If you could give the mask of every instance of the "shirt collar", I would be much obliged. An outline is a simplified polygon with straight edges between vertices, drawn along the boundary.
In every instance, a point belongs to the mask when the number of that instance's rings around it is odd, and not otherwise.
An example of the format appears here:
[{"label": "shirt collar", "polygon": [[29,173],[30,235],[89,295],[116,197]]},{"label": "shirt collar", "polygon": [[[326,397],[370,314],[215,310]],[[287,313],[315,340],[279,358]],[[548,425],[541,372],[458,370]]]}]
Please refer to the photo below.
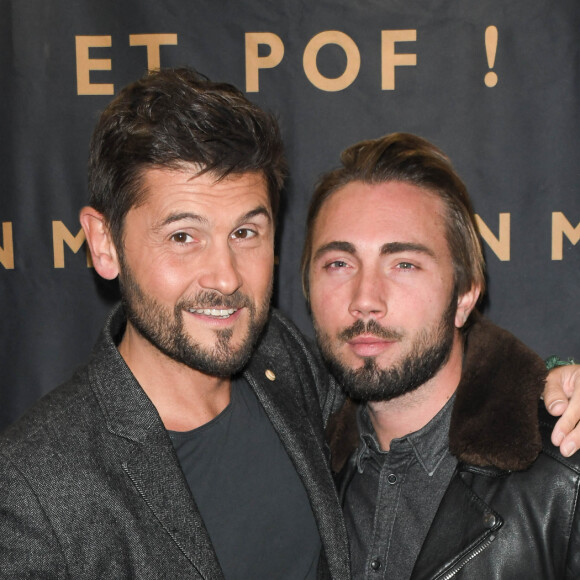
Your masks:
[{"label": "shirt collar", "polygon": [[417,460],[429,477],[434,474],[442,461],[449,452],[449,428],[454,398],[454,394],[445,405],[429,423],[422,428],[401,438],[392,439],[389,452],[381,450],[365,404],[360,406],[357,415],[357,419],[360,436],[360,443],[357,452],[357,469],[362,474],[367,460],[374,457],[380,464],[388,453],[414,453]]}]

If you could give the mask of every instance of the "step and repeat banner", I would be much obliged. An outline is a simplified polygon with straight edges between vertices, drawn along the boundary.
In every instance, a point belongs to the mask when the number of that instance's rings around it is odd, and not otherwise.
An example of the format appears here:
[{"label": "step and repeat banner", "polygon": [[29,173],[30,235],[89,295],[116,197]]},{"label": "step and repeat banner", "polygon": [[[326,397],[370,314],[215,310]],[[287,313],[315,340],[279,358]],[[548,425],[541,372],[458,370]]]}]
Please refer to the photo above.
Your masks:
[{"label": "step and repeat banner", "polygon": [[327,0],[303,1],[229,0],[0,0],[0,127],[0,309],[0,428],[12,421],[42,395],[67,378],[87,356],[106,315],[118,296],[115,284],[102,282],[92,269],[77,214],[87,200],[86,169],[89,137],[99,113],[121,87],[156,67],[190,65],[215,80],[231,82],[280,119],[291,169],[279,233],[275,302],[307,333],[312,333],[298,274],[307,203],[318,175],[336,165],[340,151],[352,143],[395,131],[416,132],[447,151],[474,198],[488,263],[489,293],[484,310],[492,319],[519,336],[543,356],[580,357],[580,156],[580,3],[576,0],[478,0]]}]

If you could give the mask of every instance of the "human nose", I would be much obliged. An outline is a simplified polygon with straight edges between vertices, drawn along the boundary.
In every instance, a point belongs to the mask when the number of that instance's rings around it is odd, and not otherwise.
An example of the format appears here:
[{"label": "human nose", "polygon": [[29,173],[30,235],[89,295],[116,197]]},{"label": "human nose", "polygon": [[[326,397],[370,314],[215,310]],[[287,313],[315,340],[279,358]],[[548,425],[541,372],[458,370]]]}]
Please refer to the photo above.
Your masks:
[{"label": "human nose", "polygon": [[356,318],[381,318],[386,315],[387,311],[386,290],[380,273],[376,267],[372,268],[368,267],[360,270],[353,282],[353,291],[349,308],[350,314]]},{"label": "human nose", "polygon": [[231,295],[242,286],[242,279],[239,272],[236,257],[227,243],[223,245],[214,244],[204,252],[205,262],[202,267],[202,272],[198,279],[200,286],[205,289],[217,291],[225,295]]}]

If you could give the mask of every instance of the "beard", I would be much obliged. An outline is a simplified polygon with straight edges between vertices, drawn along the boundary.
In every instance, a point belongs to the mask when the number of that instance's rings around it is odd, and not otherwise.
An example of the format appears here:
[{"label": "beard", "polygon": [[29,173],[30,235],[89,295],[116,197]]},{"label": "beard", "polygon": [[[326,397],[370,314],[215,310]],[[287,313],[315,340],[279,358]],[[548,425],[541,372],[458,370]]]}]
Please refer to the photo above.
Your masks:
[{"label": "beard", "polygon": [[[347,395],[356,400],[373,402],[388,401],[415,390],[432,378],[448,360],[452,349],[455,330],[454,322],[457,305],[457,292],[454,291],[450,302],[438,323],[431,327],[422,329],[413,340],[409,351],[389,368],[380,368],[374,357],[363,357],[364,364],[361,368],[355,369],[349,367],[334,353],[330,336],[324,332],[314,323],[317,341],[324,359],[330,371],[340,384]],[[405,336],[404,332],[379,325],[375,320],[371,319],[365,323],[360,319],[352,325],[338,333],[337,338],[340,342],[345,342],[365,332],[387,340],[400,340]]]},{"label": "beard", "polygon": [[[272,281],[262,302],[258,306],[246,295],[238,291],[228,296],[212,291],[200,291],[193,298],[179,301],[172,310],[162,305],[143,291],[127,266],[121,258],[122,272],[120,279],[123,306],[128,320],[137,331],[156,348],[168,357],[193,369],[212,376],[229,377],[237,373],[246,365],[252,354],[268,318],[272,286]],[[187,333],[184,327],[184,311],[191,309],[208,309],[217,307],[224,309],[233,309],[246,308],[249,314],[249,322],[245,333],[238,346],[232,345],[233,328],[215,330],[216,340],[212,347],[203,346]]]}]

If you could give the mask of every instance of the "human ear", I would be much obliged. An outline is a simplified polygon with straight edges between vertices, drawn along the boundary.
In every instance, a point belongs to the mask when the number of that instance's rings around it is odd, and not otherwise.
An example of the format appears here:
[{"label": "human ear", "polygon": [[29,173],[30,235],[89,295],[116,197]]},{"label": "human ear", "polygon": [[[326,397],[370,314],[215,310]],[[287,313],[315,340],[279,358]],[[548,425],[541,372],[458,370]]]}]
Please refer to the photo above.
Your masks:
[{"label": "human ear", "polygon": [[455,315],[455,325],[457,329],[463,327],[477,303],[480,293],[480,287],[474,285],[465,293],[458,297],[456,314]]},{"label": "human ear", "polygon": [[80,220],[91,254],[95,269],[101,277],[111,280],[115,278],[119,273],[118,255],[105,219],[103,215],[92,207],[88,206],[81,209],[80,214]]}]

